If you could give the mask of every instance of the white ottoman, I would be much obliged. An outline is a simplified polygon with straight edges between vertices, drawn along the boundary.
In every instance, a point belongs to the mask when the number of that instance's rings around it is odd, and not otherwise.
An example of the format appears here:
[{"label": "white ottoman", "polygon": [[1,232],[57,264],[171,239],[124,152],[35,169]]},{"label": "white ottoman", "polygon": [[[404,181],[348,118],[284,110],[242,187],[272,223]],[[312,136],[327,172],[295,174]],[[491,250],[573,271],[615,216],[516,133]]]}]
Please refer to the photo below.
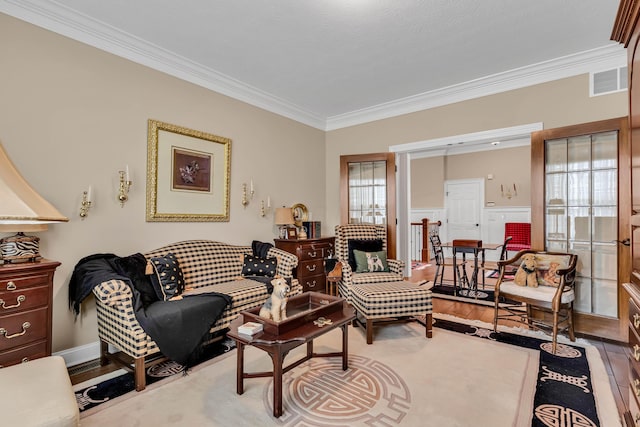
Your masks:
[{"label": "white ottoman", "polygon": [[0,425],[28,427],[34,426],[53,427],[74,427],[79,426],[79,411],[64,360],[61,356],[51,356],[0,369]]}]

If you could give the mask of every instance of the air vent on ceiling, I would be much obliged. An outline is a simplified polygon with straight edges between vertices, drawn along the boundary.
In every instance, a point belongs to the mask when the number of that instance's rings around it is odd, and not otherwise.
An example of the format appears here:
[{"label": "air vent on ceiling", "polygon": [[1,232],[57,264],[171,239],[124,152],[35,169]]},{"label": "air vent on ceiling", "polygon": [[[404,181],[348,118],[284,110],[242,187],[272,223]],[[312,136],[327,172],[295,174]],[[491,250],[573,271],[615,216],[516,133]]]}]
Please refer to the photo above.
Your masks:
[{"label": "air vent on ceiling", "polygon": [[594,73],[590,73],[590,96],[595,96],[627,90],[628,86],[627,75],[627,66],[617,68]]}]

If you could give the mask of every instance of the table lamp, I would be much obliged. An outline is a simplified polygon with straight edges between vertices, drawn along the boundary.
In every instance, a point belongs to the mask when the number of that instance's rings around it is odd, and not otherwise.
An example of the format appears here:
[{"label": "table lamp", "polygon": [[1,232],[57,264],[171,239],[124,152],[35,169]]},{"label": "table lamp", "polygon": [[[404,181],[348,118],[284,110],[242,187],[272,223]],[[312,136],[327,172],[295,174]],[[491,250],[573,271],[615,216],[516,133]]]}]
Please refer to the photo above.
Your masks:
[{"label": "table lamp", "polygon": [[45,231],[48,223],[67,222],[68,218],[64,216],[54,207],[37,193],[20,174],[0,143],[0,232],[17,232],[17,234],[0,240],[0,258],[6,263],[33,261],[40,258],[39,249],[39,238],[34,236],[26,236],[23,232]]},{"label": "table lamp", "polygon": [[291,208],[281,207],[283,208],[276,208],[275,213],[275,224],[279,226],[279,235],[281,239],[287,238],[286,227],[295,223],[294,217],[293,216],[293,212]]}]

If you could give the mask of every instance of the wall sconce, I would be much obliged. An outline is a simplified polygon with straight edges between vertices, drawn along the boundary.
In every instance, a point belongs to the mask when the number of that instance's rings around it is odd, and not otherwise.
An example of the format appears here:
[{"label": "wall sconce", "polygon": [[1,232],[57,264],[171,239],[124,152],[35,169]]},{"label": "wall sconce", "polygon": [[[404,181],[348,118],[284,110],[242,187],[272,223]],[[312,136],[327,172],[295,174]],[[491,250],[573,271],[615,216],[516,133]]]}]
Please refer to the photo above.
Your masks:
[{"label": "wall sconce", "polygon": [[271,203],[270,196],[267,196],[266,207],[265,209],[265,202],[263,199],[261,202],[261,206],[260,215],[261,217],[265,217],[267,211],[270,210],[271,206]]},{"label": "wall sconce", "polygon": [[130,179],[129,168],[127,164],[125,171],[119,171],[119,184],[118,199],[121,203],[121,207],[124,207],[125,202],[128,201],[128,194],[131,184],[132,186],[132,182]]},{"label": "wall sconce", "polygon": [[88,214],[88,212],[91,207],[92,203],[91,199],[92,193],[91,187],[90,185],[88,191],[84,191],[83,193],[80,210],[79,215],[83,220]]},{"label": "wall sconce", "polygon": [[510,199],[517,196],[517,192],[516,185],[514,182],[512,188],[511,187],[507,187],[506,192],[503,185],[501,183],[501,196],[504,198]]},{"label": "wall sconce", "polygon": [[252,200],[255,192],[254,189],[253,180],[251,179],[250,181],[249,196],[247,196],[247,184],[245,183],[242,184],[242,200],[241,202],[244,208],[245,207],[249,204],[250,199],[251,200]]}]

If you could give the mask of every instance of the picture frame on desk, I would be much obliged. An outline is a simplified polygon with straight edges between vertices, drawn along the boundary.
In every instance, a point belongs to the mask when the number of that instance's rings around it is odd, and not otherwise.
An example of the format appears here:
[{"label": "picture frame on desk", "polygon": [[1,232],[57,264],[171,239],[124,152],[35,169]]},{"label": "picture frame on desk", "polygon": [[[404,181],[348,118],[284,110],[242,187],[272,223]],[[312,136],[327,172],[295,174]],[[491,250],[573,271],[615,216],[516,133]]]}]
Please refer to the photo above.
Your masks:
[{"label": "picture frame on desk", "polygon": [[286,230],[286,239],[297,239],[298,236],[296,227],[287,227]]}]

